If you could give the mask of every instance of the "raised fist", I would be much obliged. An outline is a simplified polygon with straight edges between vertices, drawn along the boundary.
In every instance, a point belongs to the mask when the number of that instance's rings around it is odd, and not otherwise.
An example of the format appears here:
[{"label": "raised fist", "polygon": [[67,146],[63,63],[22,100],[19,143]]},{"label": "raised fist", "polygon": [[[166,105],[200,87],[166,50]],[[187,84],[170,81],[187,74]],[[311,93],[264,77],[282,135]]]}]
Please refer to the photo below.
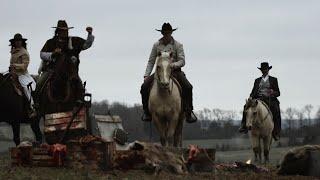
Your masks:
[{"label": "raised fist", "polygon": [[93,28],[89,26],[86,28],[86,31],[90,34],[92,34]]}]

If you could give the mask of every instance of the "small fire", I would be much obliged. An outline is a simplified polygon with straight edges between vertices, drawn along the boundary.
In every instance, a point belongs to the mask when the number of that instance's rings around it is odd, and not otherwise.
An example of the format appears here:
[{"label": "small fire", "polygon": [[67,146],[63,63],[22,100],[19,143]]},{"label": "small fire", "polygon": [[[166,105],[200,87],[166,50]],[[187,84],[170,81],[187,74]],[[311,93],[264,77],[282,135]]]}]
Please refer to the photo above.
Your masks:
[{"label": "small fire", "polygon": [[246,164],[251,164],[251,159],[250,159],[246,161]]}]

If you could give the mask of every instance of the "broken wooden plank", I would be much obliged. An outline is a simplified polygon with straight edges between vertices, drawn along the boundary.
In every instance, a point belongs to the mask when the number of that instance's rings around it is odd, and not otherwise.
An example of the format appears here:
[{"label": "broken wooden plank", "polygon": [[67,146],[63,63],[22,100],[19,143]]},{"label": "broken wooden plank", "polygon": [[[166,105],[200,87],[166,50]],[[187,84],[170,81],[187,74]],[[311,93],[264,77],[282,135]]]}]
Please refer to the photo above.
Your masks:
[{"label": "broken wooden plank", "polygon": [[[73,113],[73,111],[68,111],[66,112],[60,112],[56,113],[48,114],[45,115],[45,120],[56,119],[68,117],[72,117]],[[85,115],[86,113],[86,108],[82,108],[77,115],[80,116]]]}]

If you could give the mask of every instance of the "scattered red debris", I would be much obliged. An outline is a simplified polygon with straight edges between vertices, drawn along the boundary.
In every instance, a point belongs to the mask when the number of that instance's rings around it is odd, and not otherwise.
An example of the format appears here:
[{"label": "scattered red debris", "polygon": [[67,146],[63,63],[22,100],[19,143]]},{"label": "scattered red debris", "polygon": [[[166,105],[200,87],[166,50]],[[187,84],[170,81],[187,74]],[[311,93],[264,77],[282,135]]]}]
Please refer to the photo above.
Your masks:
[{"label": "scattered red debris", "polygon": [[193,161],[197,156],[200,152],[199,147],[196,145],[189,145],[189,152],[188,161]]},{"label": "scattered red debris", "polygon": [[67,148],[66,145],[60,144],[55,144],[51,145],[45,144],[41,144],[40,147],[42,148],[46,148],[48,152],[49,155],[53,157],[54,161],[55,162],[57,166],[63,166],[64,164],[64,160],[66,156],[67,152]]}]

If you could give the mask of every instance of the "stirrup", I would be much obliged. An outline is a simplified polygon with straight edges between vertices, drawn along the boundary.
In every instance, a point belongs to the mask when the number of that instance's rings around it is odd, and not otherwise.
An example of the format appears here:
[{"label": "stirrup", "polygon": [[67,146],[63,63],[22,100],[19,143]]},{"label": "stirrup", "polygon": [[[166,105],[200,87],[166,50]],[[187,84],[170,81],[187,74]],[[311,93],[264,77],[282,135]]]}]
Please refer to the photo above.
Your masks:
[{"label": "stirrup", "polygon": [[186,115],[186,122],[190,123],[194,123],[197,122],[198,118],[196,116],[193,112],[192,110],[191,112],[187,112]]},{"label": "stirrup", "polygon": [[247,127],[241,125],[241,126],[238,130],[239,133],[242,133],[247,134],[248,132],[248,131]]},{"label": "stirrup", "polygon": [[152,120],[151,116],[145,113],[144,113],[142,117],[141,118],[142,121],[146,122],[150,122]]}]

